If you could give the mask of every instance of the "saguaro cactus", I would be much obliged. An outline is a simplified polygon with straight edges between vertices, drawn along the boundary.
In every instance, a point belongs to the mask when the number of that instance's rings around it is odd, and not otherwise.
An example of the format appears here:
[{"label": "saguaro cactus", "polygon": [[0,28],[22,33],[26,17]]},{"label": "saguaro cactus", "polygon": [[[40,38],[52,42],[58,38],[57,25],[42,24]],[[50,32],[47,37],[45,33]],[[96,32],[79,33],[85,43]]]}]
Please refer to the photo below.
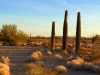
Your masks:
[{"label": "saguaro cactus", "polygon": [[31,32],[30,34],[30,39],[31,37]]},{"label": "saguaro cactus", "polygon": [[77,21],[76,34],[76,55],[79,55],[80,46],[81,36],[81,17],[80,12],[78,12],[77,17]]},{"label": "saguaro cactus", "polygon": [[52,28],[51,35],[51,52],[53,52],[55,47],[55,22],[53,20],[52,24]]},{"label": "saguaro cactus", "polygon": [[65,13],[64,23],[63,28],[63,50],[66,50],[67,46],[67,42],[68,32],[68,10],[66,10]]}]

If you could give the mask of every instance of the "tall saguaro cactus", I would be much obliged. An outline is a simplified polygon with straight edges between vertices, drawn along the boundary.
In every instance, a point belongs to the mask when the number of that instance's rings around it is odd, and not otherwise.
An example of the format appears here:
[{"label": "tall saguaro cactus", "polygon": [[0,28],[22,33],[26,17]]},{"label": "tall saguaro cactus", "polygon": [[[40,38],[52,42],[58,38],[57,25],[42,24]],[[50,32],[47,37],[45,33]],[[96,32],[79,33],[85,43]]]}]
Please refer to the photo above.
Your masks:
[{"label": "tall saguaro cactus", "polygon": [[64,23],[63,28],[63,50],[66,50],[67,46],[67,42],[68,32],[68,10],[66,10],[65,13]]},{"label": "tall saguaro cactus", "polygon": [[51,52],[53,52],[55,47],[55,22],[53,20],[52,24],[52,28],[51,35]]},{"label": "tall saguaro cactus", "polygon": [[76,55],[79,55],[80,46],[81,36],[81,17],[80,12],[78,12],[77,17],[77,21],[76,34]]}]

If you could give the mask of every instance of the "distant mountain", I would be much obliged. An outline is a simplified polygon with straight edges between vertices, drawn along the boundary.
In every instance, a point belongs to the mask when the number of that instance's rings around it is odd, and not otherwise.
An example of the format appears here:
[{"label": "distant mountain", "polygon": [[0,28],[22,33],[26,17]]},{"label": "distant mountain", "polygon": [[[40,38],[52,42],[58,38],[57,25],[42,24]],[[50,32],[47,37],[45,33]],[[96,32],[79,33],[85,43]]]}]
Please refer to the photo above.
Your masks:
[{"label": "distant mountain", "polygon": [[[71,38],[76,38],[76,36],[67,36]],[[81,38],[88,38],[90,37],[86,37],[82,36]],[[55,36],[61,38],[64,36]]]}]

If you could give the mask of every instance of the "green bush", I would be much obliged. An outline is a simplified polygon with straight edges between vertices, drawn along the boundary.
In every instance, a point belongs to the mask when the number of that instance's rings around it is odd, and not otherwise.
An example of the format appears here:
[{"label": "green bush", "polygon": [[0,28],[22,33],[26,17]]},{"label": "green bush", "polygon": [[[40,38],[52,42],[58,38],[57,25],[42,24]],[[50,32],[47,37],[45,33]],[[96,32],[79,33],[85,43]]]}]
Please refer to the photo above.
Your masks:
[{"label": "green bush", "polygon": [[10,45],[15,44],[21,43],[26,41],[28,37],[28,35],[22,31],[21,30],[17,30],[17,26],[13,24],[14,25],[8,24],[10,25],[6,24],[4,25],[3,25],[1,30],[0,31],[0,37],[1,41],[5,43],[5,44],[9,43]]},{"label": "green bush", "polygon": [[99,34],[95,34],[97,35],[93,36],[92,41],[93,43],[98,40],[100,39],[100,35]]}]

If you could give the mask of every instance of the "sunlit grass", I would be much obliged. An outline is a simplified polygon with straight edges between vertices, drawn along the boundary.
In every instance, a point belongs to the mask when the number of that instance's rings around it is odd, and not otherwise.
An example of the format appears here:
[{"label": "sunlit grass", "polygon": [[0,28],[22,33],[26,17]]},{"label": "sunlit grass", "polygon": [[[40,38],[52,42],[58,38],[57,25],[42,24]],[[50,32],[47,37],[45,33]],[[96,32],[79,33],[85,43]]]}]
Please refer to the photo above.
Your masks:
[{"label": "sunlit grass", "polygon": [[25,63],[24,66],[24,71],[21,71],[19,75],[24,75],[22,74],[27,75],[56,75],[58,73],[56,71],[52,71],[52,69],[51,68],[47,68],[45,67],[43,62],[41,61],[39,61],[35,63]]}]

